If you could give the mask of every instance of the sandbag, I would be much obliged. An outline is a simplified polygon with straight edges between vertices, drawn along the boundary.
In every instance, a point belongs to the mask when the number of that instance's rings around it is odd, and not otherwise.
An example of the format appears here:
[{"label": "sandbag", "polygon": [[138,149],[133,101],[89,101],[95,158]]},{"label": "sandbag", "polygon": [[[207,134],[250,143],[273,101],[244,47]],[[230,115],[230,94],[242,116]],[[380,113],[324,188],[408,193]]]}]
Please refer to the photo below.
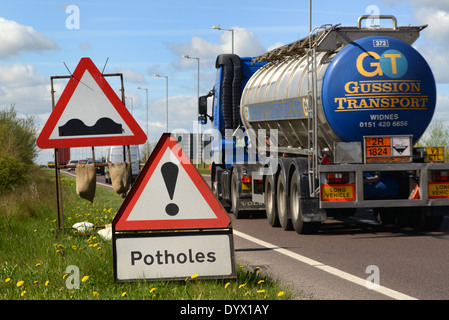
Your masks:
[{"label": "sandbag", "polygon": [[94,228],[94,224],[93,224],[89,222],[83,221],[85,222],[79,222],[74,224],[72,227],[78,231],[78,232],[85,233],[92,230]]},{"label": "sandbag", "polygon": [[119,163],[109,163],[109,170],[111,179],[111,183],[114,191],[119,194],[123,199],[126,195],[130,187],[131,175],[131,167],[129,163],[125,162]]},{"label": "sandbag", "polygon": [[78,195],[82,198],[92,202],[94,198],[95,194],[96,186],[96,169],[94,164],[81,164],[76,166],[75,170],[76,176],[76,191]]}]

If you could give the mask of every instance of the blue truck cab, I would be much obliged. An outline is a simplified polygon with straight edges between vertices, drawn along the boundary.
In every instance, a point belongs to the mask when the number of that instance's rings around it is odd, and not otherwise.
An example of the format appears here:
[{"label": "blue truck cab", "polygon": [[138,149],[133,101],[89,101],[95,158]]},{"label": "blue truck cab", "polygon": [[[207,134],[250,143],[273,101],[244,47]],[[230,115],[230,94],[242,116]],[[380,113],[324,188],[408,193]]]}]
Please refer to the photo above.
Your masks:
[{"label": "blue truck cab", "polygon": [[[213,89],[206,95],[199,97],[199,120],[202,124],[206,124],[208,117],[213,125],[214,137],[211,148],[212,161],[211,166],[211,176],[212,188],[216,196],[222,200],[230,200],[230,187],[232,176],[232,166],[236,163],[243,163],[248,160],[247,143],[247,137],[244,137],[245,141],[240,145],[234,134],[237,130],[244,133],[245,129],[242,125],[240,117],[240,101],[243,90],[248,81],[255,72],[262,67],[266,63],[252,63],[252,57],[240,57],[234,54],[222,54],[217,57],[215,66],[216,68],[216,77]],[[207,112],[207,98],[213,97],[211,116]]]}]

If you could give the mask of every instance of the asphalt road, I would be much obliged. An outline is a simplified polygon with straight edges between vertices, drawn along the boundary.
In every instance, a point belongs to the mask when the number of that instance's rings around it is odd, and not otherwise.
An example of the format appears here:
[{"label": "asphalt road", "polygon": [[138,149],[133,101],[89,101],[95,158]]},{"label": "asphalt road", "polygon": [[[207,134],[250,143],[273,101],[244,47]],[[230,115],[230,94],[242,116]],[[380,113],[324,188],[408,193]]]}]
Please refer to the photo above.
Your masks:
[{"label": "asphalt road", "polygon": [[[262,271],[279,280],[294,291],[298,299],[330,299],[347,300],[360,299],[364,300],[383,299],[431,299],[435,300],[449,299],[449,219],[445,218],[443,225],[437,232],[419,233],[407,228],[383,227],[375,223],[369,210],[359,210],[354,217],[342,219],[329,219],[323,223],[318,233],[313,235],[299,235],[292,231],[285,231],[280,228],[272,228],[266,220],[264,211],[253,211],[248,218],[238,220],[231,214],[234,237],[236,262],[246,267],[253,268],[259,267]],[[104,177],[97,174],[97,183],[104,183]]]}]

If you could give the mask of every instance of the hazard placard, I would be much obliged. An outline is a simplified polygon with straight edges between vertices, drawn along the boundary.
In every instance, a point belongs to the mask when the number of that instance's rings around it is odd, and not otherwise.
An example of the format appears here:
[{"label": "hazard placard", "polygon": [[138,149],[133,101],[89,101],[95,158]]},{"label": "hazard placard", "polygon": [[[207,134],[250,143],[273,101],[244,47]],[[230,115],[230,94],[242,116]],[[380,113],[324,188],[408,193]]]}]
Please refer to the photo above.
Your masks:
[{"label": "hazard placard", "polygon": [[230,226],[230,219],[222,205],[215,197],[201,176],[185,154],[176,140],[169,134],[164,134],[159,141],[113,221],[113,226],[116,231],[137,230],[162,230],[185,229],[226,228]]},{"label": "hazard placard", "polygon": [[68,83],[40,134],[36,142],[37,146],[41,148],[58,148],[141,144],[145,143],[147,137],[143,131],[101,73],[90,58],[82,58],[72,75]]}]

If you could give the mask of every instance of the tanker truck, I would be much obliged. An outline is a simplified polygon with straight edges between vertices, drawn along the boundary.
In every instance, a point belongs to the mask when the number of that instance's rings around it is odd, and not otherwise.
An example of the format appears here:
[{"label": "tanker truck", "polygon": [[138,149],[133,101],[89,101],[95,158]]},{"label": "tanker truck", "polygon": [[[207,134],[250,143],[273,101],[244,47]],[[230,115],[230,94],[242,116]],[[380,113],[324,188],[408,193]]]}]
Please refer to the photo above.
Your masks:
[{"label": "tanker truck", "polygon": [[209,118],[212,123],[214,137],[211,145],[211,188],[216,197],[231,209],[236,218],[242,218],[249,211],[265,210],[269,225],[295,230],[299,234],[317,232],[321,223],[331,216],[353,214],[359,209],[372,211],[379,224],[409,225],[420,230],[435,230],[440,226],[449,208],[449,164],[445,163],[443,147],[414,147],[432,120],[436,102],[436,85],[431,69],[423,57],[412,46],[425,26],[398,26],[395,16],[381,15],[380,20],[390,19],[392,27],[362,28],[363,15],[358,19],[357,26],[325,25],[314,30],[306,37],[256,57],[242,57],[232,54],[220,54],[216,60],[217,77],[213,89],[199,99],[199,121],[204,124]]}]

